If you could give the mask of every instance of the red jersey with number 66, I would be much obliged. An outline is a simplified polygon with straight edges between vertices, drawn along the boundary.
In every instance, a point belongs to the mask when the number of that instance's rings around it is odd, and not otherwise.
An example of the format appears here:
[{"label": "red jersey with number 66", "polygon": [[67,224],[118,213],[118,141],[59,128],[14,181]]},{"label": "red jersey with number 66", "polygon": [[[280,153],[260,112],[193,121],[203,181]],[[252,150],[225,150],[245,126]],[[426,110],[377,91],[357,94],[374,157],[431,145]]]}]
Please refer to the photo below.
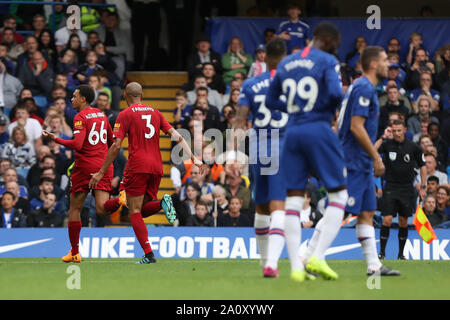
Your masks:
[{"label": "red jersey with number 66", "polygon": [[90,168],[98,170],[102,166],[107,156],[108,148],[113,142],[113,134],[107,118],[105,114],[97,108],[87,107],[75,115],[73,123],[73,140],[65,140],[58,138],[55,141],[75,151],[75,168]]},{"label": "red jersey with number 66", "polygon": [[113,132],[114,137],[123,139],[128,136],[128,147],[129,155],[127,165],[127,172],[132,173],[147,173],[163,175],[163,171],[159,140],[160,136],[160,129],[166,134],[172,127],[164,117],[161,112],[144,104],[139,103],[130,106],[121,112],[116,120]]}]

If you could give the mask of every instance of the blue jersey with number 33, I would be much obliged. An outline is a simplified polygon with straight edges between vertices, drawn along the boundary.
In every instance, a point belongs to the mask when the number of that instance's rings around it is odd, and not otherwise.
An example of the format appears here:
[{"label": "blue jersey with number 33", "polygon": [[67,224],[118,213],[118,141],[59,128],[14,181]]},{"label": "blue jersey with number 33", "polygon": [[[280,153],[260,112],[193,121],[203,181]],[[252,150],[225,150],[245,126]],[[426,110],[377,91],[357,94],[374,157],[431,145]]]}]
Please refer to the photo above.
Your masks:
[{"label": "blue jersey with number 33", "polygon": [[[304,50],[290,55],[283,59],[277,68],[277,72],[272,81],[266,97],[266,104],[269,109],[275,109],[289,113],[289,125],[308,123],[319,121],[325,121],[330,122],[341,102],[343,93],[340,76],[340,67],[336,58],[332,55],[318,49],[307,47]],[[286,96],[287,102],[285,105],[278,103],[278,97],[283,94]]]},{"label": "blue jersey with number 33", "polygon": [[[245,106],[249,107],[253,117],[253,127],[256,129],[268,129],[268,136],[270,136],[270,131],[273,129],[279,129],[280,136],[282,136],[285,127],[288,121],[288,115],[279,111],[268,109],[265,103],[266,94],[271,82],[271,70],[252,78],[246,79],[242,85],[238,106]],[[277,98],[277,103],[282,105],[284,103]]]}]

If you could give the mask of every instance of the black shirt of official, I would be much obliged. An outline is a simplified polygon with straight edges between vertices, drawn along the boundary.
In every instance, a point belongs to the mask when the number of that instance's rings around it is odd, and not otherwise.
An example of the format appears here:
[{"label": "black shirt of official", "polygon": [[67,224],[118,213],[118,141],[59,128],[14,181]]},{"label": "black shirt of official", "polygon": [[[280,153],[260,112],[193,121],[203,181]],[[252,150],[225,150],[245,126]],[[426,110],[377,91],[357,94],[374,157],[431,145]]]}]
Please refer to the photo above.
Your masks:
[{"label": "black shirt of official", "polygon": [[384,141],[378,150],[380,154],[383,154],[383,161],[385,165],[385,174],[384,178],[386,183],[405,184],[412,184],[416,176],[415,169],[425,165],[425,160],[421,148],[415,143],[405,138],[403,142],[399,143],[392,139]]}]

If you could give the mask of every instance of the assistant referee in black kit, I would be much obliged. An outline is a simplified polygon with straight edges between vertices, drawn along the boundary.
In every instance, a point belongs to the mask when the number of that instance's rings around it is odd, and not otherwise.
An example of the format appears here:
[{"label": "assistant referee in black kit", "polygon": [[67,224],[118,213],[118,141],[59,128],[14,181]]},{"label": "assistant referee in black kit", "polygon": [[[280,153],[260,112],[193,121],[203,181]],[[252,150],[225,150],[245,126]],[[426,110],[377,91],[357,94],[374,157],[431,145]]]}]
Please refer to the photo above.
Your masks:
[{"label": "assistant referee in black kit", "polygon": [[[385,258],[385,250],[389,235],[393,217],[399,214],[399,230],[398,234],[399,248],[398,259],[405,259],[403,252],[408,235],[408,217],[412,216],[415,209],[415,204],[416,196],[413,182],[416,175],[415,169],[420,168],[421,181],[426,181],[426,173],[425,160],[421,148],[415,143],[405,138],[406,126],[402,120],[394,120],[391,126],[392,137],[385,139],[380,139],[376,142],[375,146],[380,154],[383,154],[383,160],[385,167],[385,173],[384,177],[385,183],[382,200],[382,210],[383,222],[380,231],[380,259]],[[426,194],[426,183],[420,188],[420,197],[423,198]],[[384,138],[388,138],[385,133]]]}]

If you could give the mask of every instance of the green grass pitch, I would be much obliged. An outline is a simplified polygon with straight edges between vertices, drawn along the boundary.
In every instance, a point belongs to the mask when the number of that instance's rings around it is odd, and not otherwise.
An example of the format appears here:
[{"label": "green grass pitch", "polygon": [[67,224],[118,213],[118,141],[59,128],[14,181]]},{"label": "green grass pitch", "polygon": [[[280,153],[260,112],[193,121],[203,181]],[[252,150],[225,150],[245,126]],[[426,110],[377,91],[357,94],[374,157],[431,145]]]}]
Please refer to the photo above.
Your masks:
[{"label": "green grass pitch", "polygon": [[[450,261],[404,261],[388,260],[384,263],[403,272],[401,277],[382,277],[378,289],[368,289],[365,262],[361,260],[329,260],[329,264],[339,275],[339,281],[326,281],[321,279],[299,283],[292,282],[289,278],[290,265],[287,259],[281,260],[279,265],[280,279],[264,279],[257,260],[167,259],[159,259],[155,265],[137,265],[133,263],[139,259],[84,259],[81,264],[66,264],[55,258],[0,258],[0,299],[140,299],[163,300],[286,300],[319,299],[448,299],[450,291]],[[67,284],[74,283],[70,277],[75,275],[68,266],[79,266],[79,289],[68,289]]]}]

